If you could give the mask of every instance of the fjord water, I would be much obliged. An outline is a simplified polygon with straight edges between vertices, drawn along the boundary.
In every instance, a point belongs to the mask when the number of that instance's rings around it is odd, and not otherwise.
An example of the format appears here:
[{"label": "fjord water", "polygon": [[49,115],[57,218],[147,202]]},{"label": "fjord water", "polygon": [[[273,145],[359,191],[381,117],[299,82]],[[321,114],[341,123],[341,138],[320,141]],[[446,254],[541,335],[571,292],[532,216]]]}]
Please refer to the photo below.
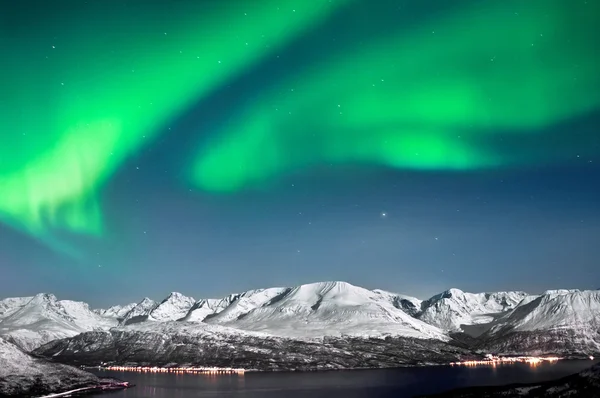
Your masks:
[{"label": "fjord water", "polygon": [[524,364],[516,364],[495,366],[461,367],[442,366],[411,368],[294,373],[296,372],[258,373],[250,372],[243,375],[205,375],[96,371],[99,376],[114,377],[134,383],[137,387],[111,394],[111,397],[144,398],[237,397],[252,398],[298,398],[302,397],[321,398],[372,398],[411,397],[416,395],[437,393],[455,388],[479,385],[499,385],[515,383],[533,383],[555,379],[576,373],[597,363],[589,360],[571,360],[540,364],[534,367]]}]

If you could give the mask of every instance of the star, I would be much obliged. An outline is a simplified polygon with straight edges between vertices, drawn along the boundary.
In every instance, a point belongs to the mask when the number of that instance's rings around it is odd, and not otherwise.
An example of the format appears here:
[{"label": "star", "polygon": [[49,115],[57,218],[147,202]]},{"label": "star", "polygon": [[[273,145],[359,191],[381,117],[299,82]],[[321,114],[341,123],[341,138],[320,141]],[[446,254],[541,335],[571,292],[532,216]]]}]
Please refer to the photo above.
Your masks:
[{"label": "star", "polygon": [[387,212],[381,212],[380,214],[381,218],[387,218],[388,215]]}]

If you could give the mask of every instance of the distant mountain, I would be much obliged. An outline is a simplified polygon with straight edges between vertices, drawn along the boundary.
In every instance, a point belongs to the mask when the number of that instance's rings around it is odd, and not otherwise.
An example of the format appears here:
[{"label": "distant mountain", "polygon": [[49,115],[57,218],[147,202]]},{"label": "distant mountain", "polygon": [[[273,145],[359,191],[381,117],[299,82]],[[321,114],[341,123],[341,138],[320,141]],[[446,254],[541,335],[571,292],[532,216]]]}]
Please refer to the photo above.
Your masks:
[{"label": "distant mountain", "polygon": [[442,329],[455,332],[463,331],[463,325],[476,325],[489,323],[502,314],[516,307],[528,295],[523,292],[471,293],[467,293],[457,289],[450,289],[421,303],[421,310],[416,316],[421,320],[429,324],[434,325]]},{"label": "distant mountain", "polygon": [[0,335],[24,349],[29,351],[52,340],[76,335],[82,332],[98,329],[106,329],[117,324],[92,312],[85,303],[71,301],[58,301],[54,295],[48,294],[39,294],[28,300],[22,300],[19,305],[11,310],[9,314],[0,320]]},{"label": "distant mountain", "polygon": [[0,337],[0,396],[38,396],[46,394],[65,391],[97,384],[99,379],[91,374],[69,366],[48,362],[42,359],[34,358]]},{"label": "distant mountain", "polygon": [[502,398],[511,397],[516,398],[520,397],[527,398],[572,398],[576,397],[589,398],[600,397],[600,365],[596,365],[589,369],[574,375],[557,380],[542,383],[505,386],[490,386],[474,387],[452,391],[445,393],[428,397],[431,398]]},{"label": "distant mountain", "polygon": [[496,321],[490,328],[488,332],[481,336],[480,348],[493,352],[510,354],[517,353],[533,353],[537,354],[550,353],[563,355],[580,354],[600,354],[600,291],[558,290],[551,290],[539,296],[531,296],[524,300],[510,312]]}]

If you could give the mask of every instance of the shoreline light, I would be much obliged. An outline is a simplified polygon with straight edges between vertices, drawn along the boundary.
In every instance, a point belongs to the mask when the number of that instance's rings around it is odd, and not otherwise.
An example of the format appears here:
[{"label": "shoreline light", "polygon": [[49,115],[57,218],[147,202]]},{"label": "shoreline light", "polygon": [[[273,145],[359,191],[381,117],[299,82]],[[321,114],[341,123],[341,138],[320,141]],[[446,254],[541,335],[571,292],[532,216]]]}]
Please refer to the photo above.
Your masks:
[{"label": "shoreline light", "polygon": [[180,373],[203,374],[235,374],[242,375],[245,373],[245,369],[237,368],[228,368],[206,367],[170,367],[166,368],[160,367],[125,366],[100,366],[99,368],[104,370],[136,372],[151,373]]},{"label": "shoreline light", "polygon": [[504,364],[525,363],[531,366],[536,366],[544,362],[555,363],[563,358],[557,357],[534,357],[530,356],[508,357],[499,357],[488,354],[485,359],[481,360],[476,360],[453,362],[450,363],[451,366],[475,366],[482,365],[495,366],[499,364]]}]

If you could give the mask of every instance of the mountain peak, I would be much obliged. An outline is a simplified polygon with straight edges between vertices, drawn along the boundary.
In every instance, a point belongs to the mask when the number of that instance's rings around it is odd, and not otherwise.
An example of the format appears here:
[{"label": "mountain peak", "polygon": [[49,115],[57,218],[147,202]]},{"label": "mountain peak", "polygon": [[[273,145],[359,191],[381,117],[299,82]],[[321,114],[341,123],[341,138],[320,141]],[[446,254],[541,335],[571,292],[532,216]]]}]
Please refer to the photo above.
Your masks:
[{"label": "mountain peak", "polygon": [[143,298],[137,305],[143,305],[151,303],[155,303],[154,300],[151,299],[147,297]]},{"label": "mountain peak", "polygon": [[185,297],[187,297],[182,294],[178,292],[171,292],[166,298],[166,299],[162,301],[165,301],[171,299],[180,299]]},{"label": "mountain peak", "polygon": [[443,293],[445,297],[449,298],[455,296],[461,296],[465,294],[465,292],[457,288],[450,288]]},{"label": "mountain peak", "polygon": [[326,281],[324,282],[318,282],[306,284],[299,286],[299,288],[306,289],[313,289],[316,291],[328,292],[329,291],[347,291],[357,289],[364,289],[356,286],[344,281]]},{"label": "mountain peak", "polygon": [[32,301],[39,303],[44,302],[56,302],[58,301],[57,297],[53,294],[47,293],[40,293],[33,296]]}]

